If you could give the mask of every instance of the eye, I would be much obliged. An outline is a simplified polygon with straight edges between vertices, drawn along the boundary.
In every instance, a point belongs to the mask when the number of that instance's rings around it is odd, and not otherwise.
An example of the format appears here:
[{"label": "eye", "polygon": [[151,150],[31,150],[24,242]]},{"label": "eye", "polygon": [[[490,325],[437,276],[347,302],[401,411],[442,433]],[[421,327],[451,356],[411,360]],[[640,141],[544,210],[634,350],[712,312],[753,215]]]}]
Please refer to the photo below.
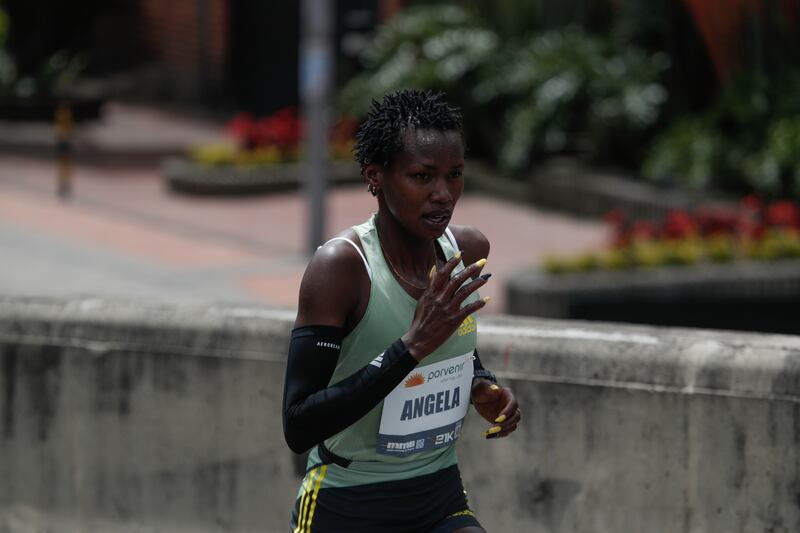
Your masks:
[{"label": "eye", "polygon": [[414,179],[421,181],[426,182],[431,180],[431,174],[430,174],[426,172],[419,172],[414,174],[413,175]]},{"label": "eye", "polygon": [[462,177],[463,175],[463,171],[459,169],[460,170],[455,170],[451,172],[449,176],[451,180],[452,179],[458,179]]}]

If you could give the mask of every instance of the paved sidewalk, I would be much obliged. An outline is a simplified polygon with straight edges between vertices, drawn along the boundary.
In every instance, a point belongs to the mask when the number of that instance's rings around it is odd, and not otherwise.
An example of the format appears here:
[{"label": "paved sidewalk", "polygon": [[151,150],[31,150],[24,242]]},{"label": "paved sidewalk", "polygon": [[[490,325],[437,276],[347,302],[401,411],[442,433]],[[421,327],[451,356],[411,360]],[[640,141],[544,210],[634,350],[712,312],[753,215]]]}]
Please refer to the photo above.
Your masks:
[{"label": "paved sidewalk", "polygon": [[[0,155],[0,292],[5,294],[130,296],[170,300],[262,303],[293,308],[305,263],[306,209],[302,192],[290,192],[242,198],[191,197],[171,192],[165,188],[157,168],[151,166],[77,165],[74,175],[74,196],[64,201],[55,197],[55,166],[53,160],[15,155]],[[502,312],[504,304],[503,283],[517,268],[539,262],[546,253],[584,250],[604,242],[606,233],[602,225],[468,193],[458,205],[453,223],[474,225],[482,230],[493,244],[486,270],[495,276],[483,292],[494,298],[484,312]],[[92,127],[93,139],[113,138],[113,154],[123,150],[135,154],[167,145],[175,148],[213,137],[216,126],[144,110],[142,116],[122,106],[102,123]],[[365,219],[375,210],[375,200],[361,187],[342,187],[332,190],[328,199],[329,235]]]}]

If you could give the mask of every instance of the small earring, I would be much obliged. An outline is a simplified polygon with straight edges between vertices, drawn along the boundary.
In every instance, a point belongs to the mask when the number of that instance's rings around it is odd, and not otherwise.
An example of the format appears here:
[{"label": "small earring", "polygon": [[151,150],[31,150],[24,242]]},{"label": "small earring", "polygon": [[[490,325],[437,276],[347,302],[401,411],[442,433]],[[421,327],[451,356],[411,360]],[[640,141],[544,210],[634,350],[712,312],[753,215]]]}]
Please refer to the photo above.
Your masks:
[{"label": "small earring", "polygon": [[370,184],[369,183],[367,190],[373,195],[371,196],[376,196],[377,194],[377,189],[374,185]]}]

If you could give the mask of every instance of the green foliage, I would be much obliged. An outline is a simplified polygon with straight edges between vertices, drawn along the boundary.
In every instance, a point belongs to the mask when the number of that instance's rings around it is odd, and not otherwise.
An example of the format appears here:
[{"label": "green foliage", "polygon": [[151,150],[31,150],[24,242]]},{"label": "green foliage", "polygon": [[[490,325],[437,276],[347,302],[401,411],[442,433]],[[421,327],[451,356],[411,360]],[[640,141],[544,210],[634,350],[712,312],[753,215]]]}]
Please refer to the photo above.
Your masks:
[{"label": "green foliage", "polygon": [[715,174],[723,163],[726,155],[726,144],[705,118],[688,118],[677,122],[656,140],[643,166],[643,175],[652,181],[669,185],[678,184],[689,189],[702,189],[707,187]]},{"label": "green foliage", "polygon": [[800,110],[800,100],[797,95],[800,85],[797,79],[785,75],[780,82],[770,82],[759,75],[748,75],[735,80],[721,94],[714,106],[701,115],[676,121],[655,140],[643,164],[643,175],[651,181],[697,189],[713,188],[740,191],[755,191],[768,196],[800,195],[800,119],[796,118]]},{"label": "green foliage", "polygon": [[482,27],[462,8],[450,5],[409,8],[380,29],[373,42],[362,58],[367,72],[350,81],[340,93],[339,103],[343,113],[361,116],[365,114],[372,99],[378,99],[389,92],[402,88],[434,88],[446,91],[459,100],[458,96],[465,79],[481,64],[490,61],[498,46],[498,38],[493,32]]},{"label": "green foliage", "polygon": [[[578,150],[596,157],[615,150],[614,145],[628,151],[636,139],[656,122],[667,93],[657,80],[669,62],[664,54],[648,54],[633,47],[615,48],[609,39],[593,36],[575,27],[545,31],[521,37],[522,28],[515,29],[517,38],[501,39],[499,29],[512,25],[511,6],[519,3],[509,1],[492,4],[500,13],[482,17],[490,9],[487,1],[466,2],[473,10],[451,5],[420,5],[405,10],[380,29],[362,59],[366,70],[347,84],[340,93],[339,104],[343,112],[361,116],[367,111],[370,101],[394,90],[410,87],[442,90],[448,93],[449,99],[465,109],[465,126],[472,149],[489,156],[509,171],[525,170],[536,158],[555,153]],[[524,15],[531,17],[546,10],[543,2],[536,2]],[[582,1],[572,4],[587,7]]]},{"label": "green foliage", "polygon": [[607,41],[574,28],[564,30],[552,31],[533,37],[523,46],[513,48],[482,70],[480,81],[472,92],[474,101],[480,106],[498,100],[508,102],[499,162],[507,171],[524,169],[534,157],[567,150],[586,149],[594,156],[601,155],[610,138],[609,132],[614,130],[618,142],[628,135],[639,133],[653,125],[659,116],[660,105],[666,100],[666,92],[658,82],[659,75],[669,63],[664,55],[649,55],[635,48],[617,50]]},{"label": "green foliage", "polygon": [[788,189],[800,198],[800,118],[791,117],[780,119],[770,127],[765,146],[762,150],[748,159],[743,169],[745,181],[755,190],[774,195],[779,195],[784,189]]},{"label": "green foliage", "polygon": [[737,193],[757,191],[768,196],[800,195],[800,118],[800,39],[783,6],[764,3],[760,16],[744,21],[732,70],[734,77],[718,87],[714,82],[713,67],[703,39],[684,4],[665,0],[597,2],[590,0],[465,0],[457,5],[434,0],[412,0],[409,7],[381,28],[363,58],[365,72],[348,83],[339,96],[343,112],[363,116],[371,101],[401,87],[427,88],[446,91],[450,100],[465,110],[465,125],[470,154],[485,157],[511,173],[527,170],[535,162],[556,153],[576,153],[595,162],[640,169],[645,178],[664,185],[699,189],[721,189]]}]

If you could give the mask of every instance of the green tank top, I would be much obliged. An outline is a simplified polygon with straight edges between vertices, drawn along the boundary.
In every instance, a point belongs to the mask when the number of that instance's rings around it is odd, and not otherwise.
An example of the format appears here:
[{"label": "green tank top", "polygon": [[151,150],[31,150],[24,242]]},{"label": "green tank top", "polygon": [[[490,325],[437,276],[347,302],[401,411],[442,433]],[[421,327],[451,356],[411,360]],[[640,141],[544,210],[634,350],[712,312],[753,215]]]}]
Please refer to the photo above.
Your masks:
[{"label": "green tank top", "polygon": [[[322,487],[349,486],[404,479],[432,473],[456,463],[454,444],[459,435],[469,402],[469,393],[473,370],[472,360],[477,338],[477,326],[474,316],[469,316],[453,335],[424,360],[379,404],[354,424],[325,441],[325,446],[335,454],[353,462],[346,469],[335,464],[327,466],[324,479],[320,480]],[[409,330],[417,302],[400,286],[387,265],[379,244],[374,214],[368,221],[353,228],[360,240],[371,274],[371,291],[366,311],[361,321],[343,340],[339,360],[329,384],[337,383],[369,364],[380,365],[381,355],[389,345]],[[448,260],[457,252],[447,233],[438,239],[438,244]],[[308,463],[309,470],[322,463],[316,446],[310,453]],[[465,304],[480,298],[477,292],[470,295]],[[456,268],[456,272],[465,268],[462,261]]]}]

